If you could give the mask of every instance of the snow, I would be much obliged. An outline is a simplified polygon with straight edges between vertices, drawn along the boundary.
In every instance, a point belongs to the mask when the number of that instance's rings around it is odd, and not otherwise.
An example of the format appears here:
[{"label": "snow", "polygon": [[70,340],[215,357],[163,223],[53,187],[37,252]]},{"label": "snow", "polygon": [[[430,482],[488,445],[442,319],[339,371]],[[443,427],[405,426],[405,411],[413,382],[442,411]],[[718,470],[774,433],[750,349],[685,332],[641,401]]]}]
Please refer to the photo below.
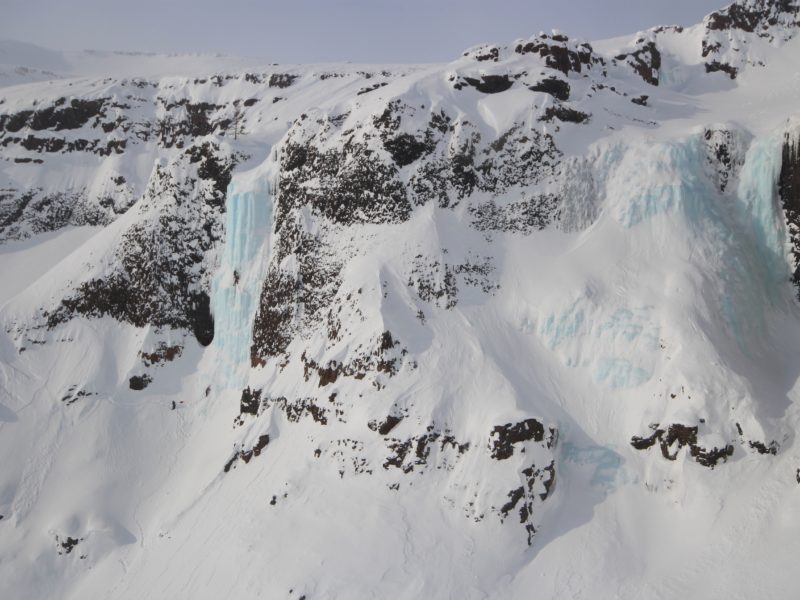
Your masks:
[{"label": "snow", "polygon": [[44,234],[32,240],[30,239],[10,242],[0,247],[0,268],[4,276],[4,284],[0,292],[0,306],[28,287],[54,267],[58,262],[67,257],[98,232],[96,227],[74,227]]},{"label": "snow", "polygon": [[[590,90],[590,79],[570,72],[571,106],[593,114],[587,125],[537,121],[550,100],[521,84],[496,96],[452,89],[448,73],[546,71],[536,56],[512,56],[497,66],[464,58],[442,67],[369,67],[372,80],[361,79],[358,65],[270,67],[268,73],[292,70],[300,78],[285,91],[252,84],[240,76],[251,64],[221,57],[50,53],[0,44],[0,63],[58,70],[64,80],[3,87],[3,111],[23,110],[32,99],[122,94],[119,81],[100,77],[170,76],[157,82],[164,96],[222,103],[258,97],[242,137],[224,141],[244,156],[227,189],[225,225],[211,290],[215,340],[202,349],[187,332],[80,317],[49,331],[39,310],[52,308],[80,281],[107,268],[119,237],[146,214],[141,197],[157,159],[165,165],[181,152],[147,143],[117,157],[59,155],[42,168],[2,161],[3,187],[91,190],[92,198],[106,194],[110,177],[123,173],[138,204],[106,227],[69,227],[0,245],[0,455],[0,587],[13,598],[628,598],[794,598],[793,566],[800,551],[796,429],[800,424],[800,314],[789,279],[787,236],[776,188],[784,137],[800,100],[800,39],[757,49],[767,66],[745,68],[733,82],[724,73],[704,74],[699,27],[657,34],[665,58],[658,89],[620,69],[611,80],[623,93]],[[420,128],[443,106],[490,141],[515,124],[551,134],[564,155],[559,173],[527,190],[511,189],[497,203],[517,202],[523,192],[564,191],[561,224],[525,235],[474,230],[466,201],[454,208],[420,205],[404,223],[335,226],[325,250],[343,263],[331,317],[342,320],[342,342],[334,342],[324,327],[291,342],[294,360],[250,368],[251,332],[266,273],[275,256],[277,153],[292,122],[305,113],[310,126],[344,114],[342,128],[363,133],[393,97],[420,108],[402,127]],[[458,303],[452,310],[422,299],[409,283],[416,255],[454,265],[486,259],[491,292],[458,280]],[[406,350],[396,376],[343,377],[325,386],[297,358],[345,361],[389,330]],[[472,448],[464,455],[434,443],[427,468],[406,473],[384,467],[387,442],[366,423],[405,413],[391,435],[403,441],[437,426]],[[730,461],[708,470],[682,449],[674,462],[662,458],[659,444],[640,452],[629,441],[672,423],[696,425],[702,447],[736,446]],[[548,500],[534,504],[536,533],[530,548],[515,511],[501,523],[496,514],[531,463],[542,465],[555,458],[557,482]],[[555,450],[532,446],[502,462],[488,457],[491,428],[533,417],[560,431]],[[274,399],[321,399],[328,425],[273,408],[236,425],[242,389],[249,386]],[[704,132],[711,127],[731,129],[740,163],[722,192]],[[150,369],[154,381],[143,391],[131,390],[128,379],[142,372],[142,355],[160,342],[182,346],[181,356]],[[225,462],[269,434],[265,452],[224,472]],[[632,47],[636,35],[592,45],[609,56]],[[236,70],[225,87],[193,83],[192,77]],[[778,455],[761,455],[745,442],[780,443]],[[72,552],[61,555],[54,536],[82,538]],[[303,231],[319,233],[319,218],[302,212]],[[357,92],[378,79],[389,85],[359,96]],[[629,102],[639,94],[650,95],[647,107]],[[361,456],[372,473],[356,471]]]}]

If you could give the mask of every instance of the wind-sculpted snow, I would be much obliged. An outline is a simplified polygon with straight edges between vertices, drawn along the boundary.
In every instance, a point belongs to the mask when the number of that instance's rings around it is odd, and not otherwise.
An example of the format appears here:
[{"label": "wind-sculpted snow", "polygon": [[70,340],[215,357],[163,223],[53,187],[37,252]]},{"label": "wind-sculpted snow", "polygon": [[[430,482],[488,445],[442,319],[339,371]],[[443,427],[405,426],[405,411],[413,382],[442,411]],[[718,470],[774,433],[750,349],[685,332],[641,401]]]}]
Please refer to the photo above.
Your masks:
[{"label": "wind-sculpted snow", "polygon": [[362,598],[373,597],[612,598],[787,597],[793,558],[800,549],[795,505],[800,457],[795,446],[800,346],[797,300],[799,181],[796,72],[800,72],[795,1],[740,1],[692,27],[658,27],[616,40],[588,42],[557,31],[474,48],[446,66],[266,66],[209,72],[224,59],[141,58],[142,69],[187,62],[186,76],[74,77],[0,89],[0,454],[0,581],[6,595],[23,598]]}]

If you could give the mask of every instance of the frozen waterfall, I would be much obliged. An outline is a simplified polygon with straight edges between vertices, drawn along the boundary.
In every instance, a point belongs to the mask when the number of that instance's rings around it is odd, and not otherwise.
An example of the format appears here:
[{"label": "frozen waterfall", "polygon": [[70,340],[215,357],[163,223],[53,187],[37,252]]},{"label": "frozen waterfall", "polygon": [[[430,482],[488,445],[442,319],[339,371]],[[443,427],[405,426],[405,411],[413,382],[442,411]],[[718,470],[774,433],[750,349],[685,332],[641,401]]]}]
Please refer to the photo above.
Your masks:
[{"label": "frozen waterfall", "polygon": [[253,179],[235,178],[228,188],[226,204],[226,232],[220,268],[213,284],[212,309],[215,321],[215,335],[214,342],[218,358],[216,385],[222,389],[244,385],[249,367],[249,357],[253,322],[260,295],[263,276],[269,261],[270,233],[272,224],[273,204],[267,176],[261,176]]}]

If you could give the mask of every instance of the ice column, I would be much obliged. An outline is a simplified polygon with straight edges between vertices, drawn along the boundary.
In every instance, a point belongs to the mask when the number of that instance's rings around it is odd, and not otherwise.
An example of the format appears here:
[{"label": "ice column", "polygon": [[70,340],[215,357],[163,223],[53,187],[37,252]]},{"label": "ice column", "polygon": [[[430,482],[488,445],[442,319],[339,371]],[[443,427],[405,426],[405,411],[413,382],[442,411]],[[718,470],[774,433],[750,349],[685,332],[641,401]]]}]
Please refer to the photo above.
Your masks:
[{"label": "ice column", "polygon": [[777,186],[781,165],[782,138],[773,137],[755,140],[748,152],[740,176],[737,196],[752,225],[759,255],[765,266],[772,283],[782,283],[787,280],[790,274],[788,261],[786,257],[783,217],[779,204]]},{"label": "ice column", "polygon": [[213,284],[212,308],[215,321],[215,335],[214,339],[218,360],[216,385],[220,388],[240,387],[246,384],[253,324],[265,271],[269,260],[270,239],[273,205],[267,178],[261,177],[246,185],[233,181],[228,188],[226,204],[226,232],[220,268]]}]

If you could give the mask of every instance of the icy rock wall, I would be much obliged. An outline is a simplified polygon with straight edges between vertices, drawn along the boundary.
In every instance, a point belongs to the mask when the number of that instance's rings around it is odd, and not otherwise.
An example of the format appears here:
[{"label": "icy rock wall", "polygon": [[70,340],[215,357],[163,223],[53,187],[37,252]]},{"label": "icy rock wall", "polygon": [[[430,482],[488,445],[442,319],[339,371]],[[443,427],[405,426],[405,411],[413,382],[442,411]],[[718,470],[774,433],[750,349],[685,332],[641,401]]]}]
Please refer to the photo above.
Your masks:
[{"label": "icy rock wall", "polygon": [[214,315],[216,332],[214,342],[218,357],[218,374],[217,385],[222,388],[243,386],[247,374],[252,327],[264,272],[269,260],[270,234],[272,226],[273,202],[267,176],[261,176],[247,183],[236,179],[229,185],[226,202],[226,220],[225,237],[220,268],[213,285],[212,308]]},{"label": "icy rock wall", "polygon": [[788,275],[788,267],[784,247],[786,242],[784,225],[778,202],[777,184],[781,168],[781,139],[774,137],[756,140],[751,146],[746,156],[736,195],[745,211],[747,220],[751,223],[757,249],[761,259],[767,268],[765,274],[776,282],[785,281]]},{"label": "icy rock wall", "polygon": [[[605,217],[614,222],[613,240],[623,239],[629,256],[635,256],[614,276],[627,291],[626,300],[594,295],[590,287],[540,315],[539,333],[548,348],[557,354],[566,366],[585,370],[596,384],[613,390],[642,387],[658,372],[665,353],[659,339],[674,328],[670,324],[670,307],[686,298],[692,310],[703,305],[698,314],[713,316],[712,332],[723,332],[749,357],[764,339],[769,311],[786,300],[786,282],[791,277],[785,227],[777,192],[781,168],[782,134],[751,139],[736,129],[725,130],[718,143],[709,147],[707,136],[701,133],[668,142],[624,143],[603,149],[595,164],[596,191]],[[678,282],[670,278],[688,264],[690,275]],[[661,290],[661,283],[653,285],[650,277],[670,284]],[[724,171],[726,187],[718,185]],[[594,235],[606,235],[601,227]]]}]

